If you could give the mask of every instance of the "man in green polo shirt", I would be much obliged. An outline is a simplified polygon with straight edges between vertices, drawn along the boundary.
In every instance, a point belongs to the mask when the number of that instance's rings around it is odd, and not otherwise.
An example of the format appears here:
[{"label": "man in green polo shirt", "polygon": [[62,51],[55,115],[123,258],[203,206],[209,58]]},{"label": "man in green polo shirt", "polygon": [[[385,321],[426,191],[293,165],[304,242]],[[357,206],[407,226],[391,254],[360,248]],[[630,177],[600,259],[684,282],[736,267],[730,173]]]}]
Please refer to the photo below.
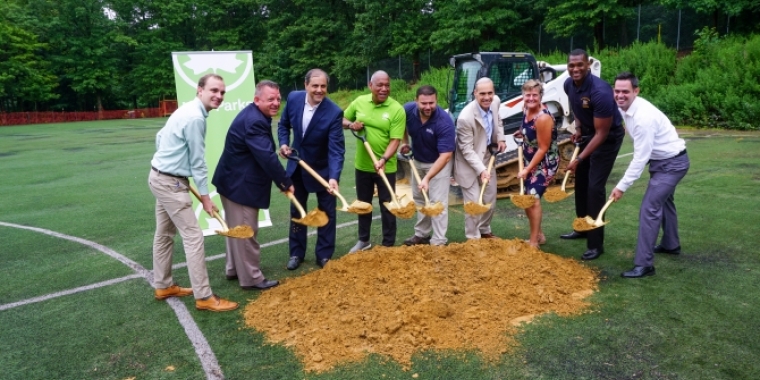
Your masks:
[{"label": "man in green polo shirt", "polygon": [[[344,112],[343,128],[358,131],[364,130],[368,142],[379,162],[375,165],[361,142],[357,143],[355,159],[355,175],[357,200],[372,203],[375,185],[377,187],[380,206],[383,236],[382,246],[394,246],[396,236],[396,218],[382,203],[392,201],[390,192],[377,171],[383,171],[395,192],[395,175],[397,168],[396,152],[405,132],[405,112],[401,104],[390,97],[390,77],[385,71],[377,71],[372,76],[368,85],[371,93],[357,97]],[[349,253],[371,248],[370,231],[372,220],[372,214],[358,215],[358,241]]]}]

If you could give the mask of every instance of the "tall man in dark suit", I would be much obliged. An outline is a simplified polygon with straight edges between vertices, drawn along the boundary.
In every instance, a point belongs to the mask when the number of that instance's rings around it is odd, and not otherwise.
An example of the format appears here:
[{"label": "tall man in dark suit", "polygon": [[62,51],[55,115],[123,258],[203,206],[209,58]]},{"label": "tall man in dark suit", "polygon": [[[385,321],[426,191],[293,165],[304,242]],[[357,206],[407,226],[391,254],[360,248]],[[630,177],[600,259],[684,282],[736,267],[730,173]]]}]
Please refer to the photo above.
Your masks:
[{"label": "tall man in dark suit", "polygon": [[267,280],[260,269],[260,246],[256,238],[258,231],[258,214],[260,208],[269,208],[272,182],[283,192],[294,192],[292,182],[287,176],[277,157],[271,126],[272,118],[278,113],[281,101],[279,86],[274,82],[265,79],[257,84],[253,103],[244,108],[233,121],[228,131],[223,152],[221,156],[212,181],[221,197],[227,224],[233,226],[245,224],[251,225],[254,231],[254,237],[247,239],[227,238],[226,275],[229,280],[238,279],[241,287],[246,290],[262,290],[278,285],[278,281]]},{"label": "tall man in dark suit", "polygon": [[[278,134],[281,156],[288,156],[291,152],[291,147],[297,151],[301,159],[318,173],[323,178],[328,179],[330,190],[325,189],[314,177],[294,161],[289,161],[286,172],[293,182],[296,200],[306,208],[309,193],[316,193],[319,208],[328,215],[328,223],[318,229],[315,253],[317,266],[323,267],[331,259],[335,249],[336,229],[336,198],[330,193],[337,189],[344,161],[345,141],[342,126],[343,111],[336,104],[326,97],[329,78],[325,72],[319,69],[313,69],[308,71],[305,77],[305,91],[295,91],[290,93],[278,126]],[[289,238],[290,258],[287,265],[287,270],[296,270],[304,260],[307,243],[307,227],[291,221]],[[301,218],[295,206],[291,206],[291,218]],[[293,133],[292,146],[290,142],[291,129]]]},{"label": "tall man in dark suit", "polygon": [[[575,173],[575,200],[577,217],[591,216],[596,218],[606,202],[606,184],[621,146],[625,133],[621,116],[614,99],[611,86],[603,80],[591,74],[589,57],[583,49],[574,49],[569,55],[567,67],[570,76],[564,84],[564,89],[569,98],[570,106],[574,114],[576,130],[573,136],[573,142],[580,142],[581,150],[576,159],[568,164],[567,169]],[[587,238],[587,251],[580,257],[584,260],[594,260],[604,253],[604,226],[584,233],[573,231],[559,237],[567,239]]]}]

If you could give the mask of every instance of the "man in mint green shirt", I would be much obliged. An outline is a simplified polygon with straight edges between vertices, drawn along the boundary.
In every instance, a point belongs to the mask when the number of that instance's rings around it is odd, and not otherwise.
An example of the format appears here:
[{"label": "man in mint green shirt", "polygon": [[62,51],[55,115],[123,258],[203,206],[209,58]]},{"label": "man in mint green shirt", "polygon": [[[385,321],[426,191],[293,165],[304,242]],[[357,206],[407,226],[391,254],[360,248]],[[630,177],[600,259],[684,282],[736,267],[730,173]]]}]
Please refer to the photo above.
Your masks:
[{"label": "man in mint green shirt", "polygon": [[[377,71],[372,76],[368,85],[371,93],[357,97],[344,112],[343,128],[366,133],[366,138],[378,160],[377,164],[373,164],[371,157],[361,142],[357,140],[357,146],[355,158],[355,173],[357,200],[371,203],[376,185],[380,205],[383,236],[382,246],[394,246],[396,236],[396,220],[394,215],[383,206],[383,202],[393,202],[389,190],[378,173],[380,171],[384,172],[391,186],[395,190],[395,175],[397,168],[396,151],[404,135],[406,118],[402,105],[390,97],[390,78],[385,71]],[[370,233],[372,214],[358,215],[358,241],[349,253],[371,248]]]},{"label": "man in mint green shirt", "polygon": [[[215,208],[209,196],[205,155],[206,119],[210,111],[219,107],[223,101],[226,88],[222,77],[215,74],[206,74],[199,80],[196,98],[180,107],[172,114],[156,137],[156,152],[153,157],[148,181],[150,189],[156,199],[155,206],[156,228],[153,244],[153,280],[155,299],[162,300],[167,298],[194,295],[197,310],[230,311],[238,308],[238,303],[221,298],[213,294],[210,287],[205,259],[204,237],[192,207],[192,201],[188,192],[190,187],[188,176],[192,177],[197,186],[203,208],[211,216]],[[172,273],[174,238],[178,231],[181,235],[185,253],[191,288],[183,288],[174,283]]]}]

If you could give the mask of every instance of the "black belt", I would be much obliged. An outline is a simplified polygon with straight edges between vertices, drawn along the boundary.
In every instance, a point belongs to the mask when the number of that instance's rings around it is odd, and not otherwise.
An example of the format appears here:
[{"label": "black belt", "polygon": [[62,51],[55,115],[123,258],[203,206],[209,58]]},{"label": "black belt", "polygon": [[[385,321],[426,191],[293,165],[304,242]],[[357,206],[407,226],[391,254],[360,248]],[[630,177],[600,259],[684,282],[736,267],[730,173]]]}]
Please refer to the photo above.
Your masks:
[{"label": "black belt", "polygon": [[180,179],[188,180],[188,177],[182,176],[180,176],[164,172],[163,172],[152,166],[151,165],[151,169],[157,173],[161,175],[164,175]]}]

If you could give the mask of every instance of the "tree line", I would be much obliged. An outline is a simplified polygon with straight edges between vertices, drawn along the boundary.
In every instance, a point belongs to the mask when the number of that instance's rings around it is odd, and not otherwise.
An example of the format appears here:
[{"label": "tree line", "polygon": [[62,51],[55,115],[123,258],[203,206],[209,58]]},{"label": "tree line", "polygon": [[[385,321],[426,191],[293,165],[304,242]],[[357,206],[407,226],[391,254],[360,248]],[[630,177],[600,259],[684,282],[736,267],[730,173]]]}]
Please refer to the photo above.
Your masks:
[{"label": "tree line", "polygon": [[[314,67],[326,68],[335,79],[348,81],[364,73],[372,63],[389,57],[402,56],[416,62],[431,52],[448,55],[476,51],[529,51],[538,24],[552,36],[592,35],[595,49],[606,48],[605,31],[623,28],[641,4],[659,4],[672,8],[689,8],[717,21],[727,16],[733,33],[746,34],[760,30],[755,21],[760,14],[760,3],[753,0],[568,0],[560,2],[545,0],[418,0],[396,1],[344,0],[229,0],[222,2],[206,0],[5,0],[0,3],[0,111],[125,109],[157,105],[159,99],[176,97],[170,53],[174,51],[253,50],[257,78],[270,78],[282,83],[301,83],[303,73]],[[625,45],[634,42],[624,40],[617,43]]]}]

